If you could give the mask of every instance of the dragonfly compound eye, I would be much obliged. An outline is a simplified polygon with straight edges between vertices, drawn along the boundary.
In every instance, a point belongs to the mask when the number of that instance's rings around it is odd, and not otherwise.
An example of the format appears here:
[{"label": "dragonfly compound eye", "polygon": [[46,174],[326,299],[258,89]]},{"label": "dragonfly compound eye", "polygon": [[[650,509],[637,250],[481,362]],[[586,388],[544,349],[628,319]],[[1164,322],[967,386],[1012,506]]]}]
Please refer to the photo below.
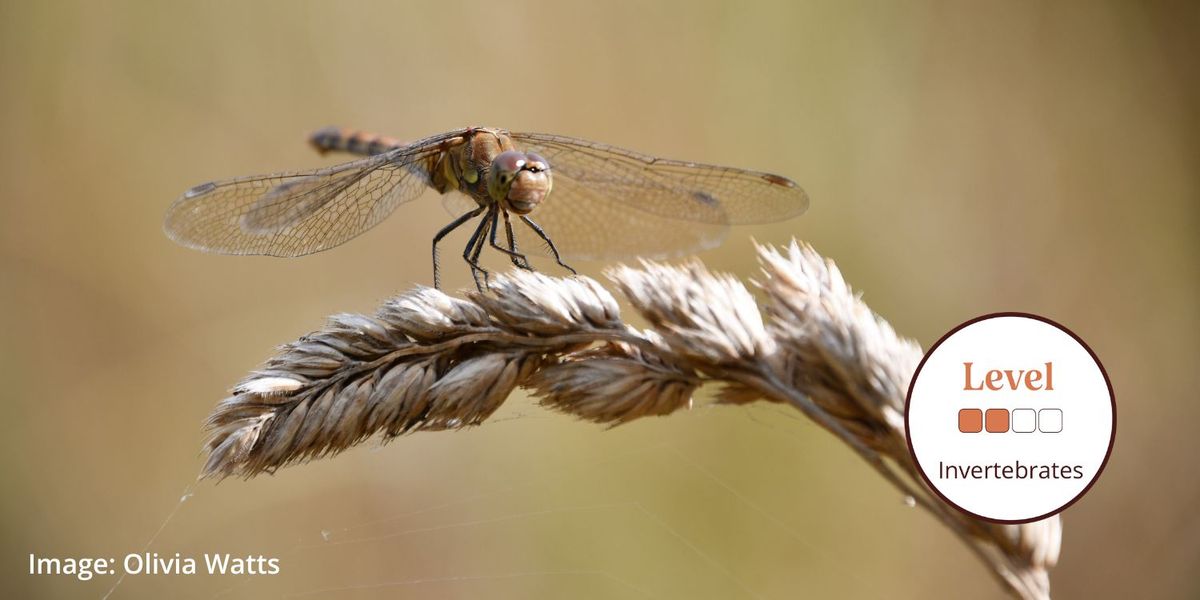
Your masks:
[{"label": "dragonfly compound eye", "polygon": [[496,156],[492,162],[492,169],[502,181],[505,179],[511,181],[513,175],[524,167],[526,163],[526,154],[515,151],[505,151]]},{"label": "dragonfly compound eye", "polygon": [[530,152],[525,155],[526,161],[526,169],[537,171],[549,170],[549,163],[541,156],[535,153]]},{"label": "dragonfly compound eye", "polygon": [[507,195],[509,187],[517,174],[525,164],[525,154],[514,151],[506,151],[496,156],[493,160],[487,174],[487,185],[489,194],[496,200],[500,200]]}]

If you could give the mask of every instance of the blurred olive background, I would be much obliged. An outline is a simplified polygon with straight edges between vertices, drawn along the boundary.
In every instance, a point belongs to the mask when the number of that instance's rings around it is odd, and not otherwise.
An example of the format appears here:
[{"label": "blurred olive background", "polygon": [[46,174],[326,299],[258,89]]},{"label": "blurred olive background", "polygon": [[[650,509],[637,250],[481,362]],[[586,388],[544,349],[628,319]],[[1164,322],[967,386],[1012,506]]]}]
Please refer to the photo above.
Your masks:
[{"label": "blurred olive background", "polygon": [[[1062,560],[1052,576],[1056,598],[1197,597],[1200,593],[1200,481],[1196,476],[1200,333],[1199,11],[1188,3],[613,3],[483,2],[203,4],[4,2],[1,9],[0,334],[3,588],[7,597],[101,597],[116,581],[27,576],[28,555],[119,558],[146,549],[167,557],[222,552],[280,557],[282,573],[274,577],[130,576],[112,598],[419,598],[855,598],[1002,597],[990,575],[947,530],[903,499],[833,438],[783,407],[705,408],[608,430],[544,411],[517,394],[491,423],[467,432],[421,434],[257,478],[190,486],[200,466],[201,422],[225,390],[272,351],[341,311],[371,311],[382,299],[430,279],[428,239],[448,218],[433,193],[342,248],[296,260],[205,255],[171,244],[160,231],[164,208],[187,187],[213,179],[329,164],[303,143],[309,130],[335,123],[411,139],[469,124],[576,135],[666,156],[784,173],[802,183],[814,200],[807,216],[786,223],[735,229],[724,247],[700,255],[710,266],[748,277],[757,272],[750,239],[779,244],[796,235],[835,260],[876,311],[926,346],[967,317],[998,310],[1032,311],[1061,321],[1088,341],[1105,363],[1119,398],[1118,441],[1107,470],[1090,494],[1066,512]],[[448,258],[449,287],[468,286],[467,269]],[[583,272],[598,277],[604,264],[581,263]]]}]

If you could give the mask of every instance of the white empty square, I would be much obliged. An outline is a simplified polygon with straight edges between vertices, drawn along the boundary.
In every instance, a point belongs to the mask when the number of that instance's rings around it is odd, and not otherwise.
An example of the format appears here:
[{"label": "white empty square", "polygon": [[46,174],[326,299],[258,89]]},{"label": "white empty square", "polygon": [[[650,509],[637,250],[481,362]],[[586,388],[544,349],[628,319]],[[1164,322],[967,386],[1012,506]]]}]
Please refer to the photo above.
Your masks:
[{"label": "white empty square", "polygon": [[1028,433],[1036,431],[1037,416],[1035,410],[1026,408],[1014,409],[1011,412],[1011,431],[1019,433]]},{"label": "white empty square", "polygon": [[1061,409],[1041,409],[1038,415],[1038,424],[1040,432],[1049,433],[1057,433],[1062,431],[1063,417]]}]

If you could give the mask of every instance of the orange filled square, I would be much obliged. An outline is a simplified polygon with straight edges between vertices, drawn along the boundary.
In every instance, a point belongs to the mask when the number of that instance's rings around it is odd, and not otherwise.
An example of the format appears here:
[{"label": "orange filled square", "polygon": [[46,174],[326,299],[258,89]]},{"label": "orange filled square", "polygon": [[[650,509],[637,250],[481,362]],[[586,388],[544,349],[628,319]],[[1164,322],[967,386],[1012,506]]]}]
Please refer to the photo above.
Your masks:
[{"label": "orange filled square", "polygon": [[977,433],[983,430],[983,412],[979,409],[961,409],[958,414],[958,428],[961,433]]},{"label": "orange filled square", "polygon": [[987,432],[992,433],[1001,433],[1009,431],[1009,413],[1007,409],[987,409],[985,417],[985,427]]}]

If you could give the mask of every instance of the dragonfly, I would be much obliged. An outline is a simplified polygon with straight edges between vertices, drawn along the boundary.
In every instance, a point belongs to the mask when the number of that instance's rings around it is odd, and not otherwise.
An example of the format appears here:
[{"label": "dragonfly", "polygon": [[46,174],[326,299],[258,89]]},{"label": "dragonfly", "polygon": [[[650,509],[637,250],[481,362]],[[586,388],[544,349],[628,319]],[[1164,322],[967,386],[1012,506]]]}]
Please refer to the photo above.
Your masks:
[{"label": "dragonfly", "polygon": [[190,188],[169,207],[163,228],[170,239],[185,246],[213,253],[294,257],[327,250],[362,234],[432,187],[455,218],[432,237],[433,287],[440,288],[438,243],[449,233],[478,218],[462,255],[480,292],[487,288],[490,272],[479,263],[485,245],[507,256],[516,268],[533,270],[528,255],[521,250],[513,224],[523,226],[542,243],[534,249],[574,275],[576,271],[563,259],[661,258],[713,247],[722,241],[730,225],[776,222],[798,216],[808,208],[808,196],[794,181],[780,175],[728,167],[665,159],[573,137],[481,127],[457,129],[408,143],[386,136],[329,126],[310,135],[309,141],[320,153],[341,152],[359,156],[355,160],[329,167],[208,182]]}]

